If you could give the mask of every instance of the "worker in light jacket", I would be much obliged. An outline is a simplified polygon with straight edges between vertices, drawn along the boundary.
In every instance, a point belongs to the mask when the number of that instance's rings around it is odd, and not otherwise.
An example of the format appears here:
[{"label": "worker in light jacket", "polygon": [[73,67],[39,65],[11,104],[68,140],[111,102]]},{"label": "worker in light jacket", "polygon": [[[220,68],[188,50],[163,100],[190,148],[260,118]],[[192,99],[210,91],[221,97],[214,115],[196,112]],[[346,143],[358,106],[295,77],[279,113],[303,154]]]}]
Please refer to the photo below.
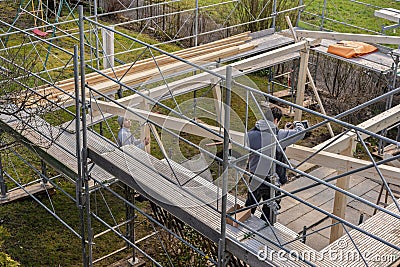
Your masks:
[{"label": "worker in light jacket", "polygon": [[143,143],[140,139],[136,139],[132,134],[130,130],[131,126],[131,120],[124,117],[119,116],[117,120],[119,125],[120,125],[120,129],[118,133],[118,142],[119,146],[132,145],[132,144],[141,149],[145,149],[144,148],[148,143],[149,145],[149,139],[147,136],[143,141]]}]

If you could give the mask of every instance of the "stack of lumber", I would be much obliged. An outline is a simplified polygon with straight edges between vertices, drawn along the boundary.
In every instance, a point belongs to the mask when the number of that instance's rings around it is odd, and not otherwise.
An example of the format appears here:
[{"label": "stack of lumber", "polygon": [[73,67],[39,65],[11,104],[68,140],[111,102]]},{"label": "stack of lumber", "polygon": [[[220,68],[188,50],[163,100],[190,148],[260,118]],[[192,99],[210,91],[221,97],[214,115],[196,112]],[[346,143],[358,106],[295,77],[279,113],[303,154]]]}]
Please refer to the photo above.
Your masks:
[{"label": "stack of lumber", "polygon": [[[97,73],[90,73],[85,76],[86,84],[92,88],[106,95],[114,93],[121,87],[118,84],[103,75],[105,75],[121,81],[126,85],[137,85],[159,76],[161,71],[163,76],[192,68],[191,66],[183,62],[166,55],[159,55],[159,56],[148,58],[131,63],[104,70],[102,75]],[[206,62],[212,62],[254,49],[255,45],[246,42],[251,40],[250,32],[247,32],[199,46],[181,50],[171,54],[197,64],[202,64]],[[48,104],[48,100],[56,102],[66,106],[74,103],[73,94],[74,96],[74,79],[72,78],[57,82],[54,86],[39,87],[36,91],[39,95],[34,96],[30,99],[31,103]],[[91,95],[87,94],[87,97],[99,96],[93,91]],[[41,96],[45,96],[45,100],[39,100]]]}]

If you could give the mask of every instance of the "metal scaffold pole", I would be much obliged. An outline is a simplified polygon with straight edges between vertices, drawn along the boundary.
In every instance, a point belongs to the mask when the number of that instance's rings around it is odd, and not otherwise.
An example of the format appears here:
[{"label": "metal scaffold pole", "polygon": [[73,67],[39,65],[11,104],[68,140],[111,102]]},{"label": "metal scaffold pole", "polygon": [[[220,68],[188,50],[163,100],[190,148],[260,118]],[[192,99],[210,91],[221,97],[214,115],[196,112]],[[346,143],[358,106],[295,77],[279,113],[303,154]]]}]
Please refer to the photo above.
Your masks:
[{"label": "metal scaffold pole", "polygon": [[85,229],[84,212],[82,198],[82,170],[81,153],[80,120],[80,110],[81,106],[80,103],[80,99],[79,88],[80,90],[79,81],[79,54],[78,47],[76,44],[74,47],[74,72],[75,94],[75,113],[76,111],[75,119],[76,141],[76,146],[77,168],[77,174],[78,174],[76,182],[76,201],[79,212],[81,232],[82,250],[82,254],[83,262],[87,261],[86,260],[86,252]]},{"label": "metal scaffold pole", "polygon": [[198,34],[199,18],[199,5],[198,0],[196,0],[195,3],[195,39],[194,46],[198,46]]},{"label": "metal scaffold pole", "polygon": [[218,261],[218,267],[226,266],[227,262],[225,252],[226,254],[226,225],[227,203],[227,197],[229,157],[229,153],[230,139],[229,135],[230,123],[230,115],[231,97],[232,75],[232,66],[226,66],[226,85],[225,106],[224,131],[223,154],[223,167],[222,186],[221,223],[221,238],[220,238],[218,254],[219,254]]},{"label": "metal scaffold pole", "polygon": [[[299,27],[299,23],[301,19],[301,14],[303,10],[304,9],[299,9],[298,12],[297,20],[296,22],[296,26]],[[299,0],[299,5],[302,6],[303,4],[303,0]]]},{"label": "metal scaffold pole", "polygon": [[0,190],[1,192],[0,196],[0,200],[8,198],[7,197],[7,189],[4,178],[3,173],[3,169],[1,153],[0,151]]},{"label": "metal scaffold pole", "polygon": [[276,17],[277,13],[276,15],[277,1],[275,0],[273,2],[273,11],[272,9],[273,23],[272,27],[276,32]]},{"label": "metal scaffold pole", "polygon": [[90,207],[90,197],[88,181],[89,181],[88,161],[87,148],[87,129],[86,116],[88,108],[88,104],[86,100],[86,93],[85,70],[85,62],[84,33],[84,20],[83,7],[81,4],[78,8],[79,14],[79,21],[80,43],[80,58],[81,94],[82,116],[82,156],[82,175],[84,186],[84,193],[83,206],[86,212],[87,242],[87,260],[84,262],[86,266],[92,266],[92,243],[93,245],[92,238],[91,220]]},{"label": "metal scaffold pole", "polygon": [[327,0],[324,0],[324,1],[321,17],[321,21],[320,30],[323,30],[324,28],[325,12],[326,12]]}]

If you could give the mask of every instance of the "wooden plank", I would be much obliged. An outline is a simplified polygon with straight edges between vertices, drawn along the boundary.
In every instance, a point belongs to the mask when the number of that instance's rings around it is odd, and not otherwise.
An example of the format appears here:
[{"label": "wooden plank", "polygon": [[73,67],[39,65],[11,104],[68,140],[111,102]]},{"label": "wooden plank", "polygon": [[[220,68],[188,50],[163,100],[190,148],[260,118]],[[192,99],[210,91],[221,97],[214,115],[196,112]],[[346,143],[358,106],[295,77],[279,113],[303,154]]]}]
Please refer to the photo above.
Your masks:
[{"label": "wooden plank", "polygon": [[[248,33],[244,33],[232,37],[223,39],[210,43],[196,47],[185,49],[171,53],[184,59],[189,59],[204,54],[217,51],[229,47],[238,46],[243,44],[252,38],[248,37]],[[154,62],[157,62],[158,66],[178,61],[166,55],[160,55],[153,58],[148,58],[137,61],[132,69],[132,63],[131,63],[105,70],[103,73],[108,76],[120,78],[121,76],[126,74],[126,72],[130,73],[138,71],[140,69],[150,68],[150,64],[156,67]],[[102,80],[106,80],[107,78],[97,73],[93,72],[85,76],[86,80],[89,84],[95,84]],[[73,90],[74,80],[71,78],[56,83],[56,85],[67,91]],[[39,93],[53,93],[60,90],[53,87],[44,87],[36,91]]]},{"label": "wooden plank", "polygon": [[[104,112],[126,117],[133,120],[143,120],[142,116],[147,119],[147,120],[156,124],[161,125],[165,128],[182,132],[184,132],[199,136],[206,137],[217,140],[222,140],[222,137],[212,133],[200,127],[194,123],[187,120],[175,117],[160,114],[152,112],[148,112],[140,109],[130,108],[124,109],[114,103],[107,102],[101,101],[97,102],[99,108]],[[243,142],[243,134],[236,131],[229,131],[236,142],[237,141]],[[205,124],[201,124],[207,128],[212,130],[218,133],[220,128]]]},{"label": "wooden plank", "polygon": [[[293,50],[299,50],[303,47],[305,43],[302,44],[302,45],[286,47],[281,49],[267,52],[260,55],[236,62],[231,64],[233,66],[234,70],[233,76],[236,77],[244,74],[249,71],[247,70],[254,71],[255,65],[257,69],[274,64],[282,61],[276,59],[279,58],[284,61],[288,58],[284,57],[288,54],[290,55],[289,59],[293,59]],[[168,84],[168,87],[164,85],[149,90],[149,96],[154,98],[166,92],[169,90],[174,91],[176,87],[180,87],[187,84],[206,83],[204,82],[210,83],[210,81],[214,76],[208,73],[201,73],[196,75],[179,80]],[[118,102],[122,104],[127,105],[130,103],[135,104],[139,103],[140,95],[132,95],[124,98],[119,99]],[[213,70],[216,73],[222,75],[226,72],[225,67],[221,67]],[[295,54],[294,57],[298,57]],[[187,90],[190,90],[189,86]]]},{"label": "wooden plank", "polygon": [[276,97],[281,98],[289,96],[291,96],[291,93],[289,89],[286,89],[284,90],[273,92],[270,94]]},{"label": "wooden plank", "polygon": [[[152,69],[156,70],[157,66],[160,67],[165,66],[169,64],[178,63],[179,61],[168,56],[163,55],[153,58],[148,58],[137,62],[133,65],[131,64],[127,67],[123,69],[119,70],[114,70],[114,72],[106,71],[103,73],[115,79],[119,79],[130,74],[148,70]],[[180,57],[187,60],[192,59],[196,61],[196,58],[203,55],[209,55],[210,53],[214,53],[212,59],[224,57],[225,49],[243,45],[245,41],[237,41],[239,42],[225,44],[218,47],[205,48],[204,50],[200,50],[195,53],[189,51],[185,51],[179,54]],[[90,75],[86,75],[85,78],[86,83],[91,86],[109,81],[110,80],[106,77],[97,73]],[[64,93],[58,89],[54,87],[48,87],[37,91],[39,93],[46,94],[53,98],[56,96],[63,95]],[[73,93],[74,89],[74,83],[72,79],[67,82],[62,84],[56,84],[62,89],[68,92]],[[206,58],[205,61],[209,60],[211,59]]]},{"label": "wooden plank", "polygon": [[296,30],[297,37],[302,37],[320,39],[327,39],[341,41],[341,40],[352,41],[357,41],[370,43],[383,44],[393,44],[400,45],[400,37],[394,36],[373,35],[363,34],[342,33],[336,32],[313,31],[303,30]]},{"label": "wooden plank", "polygon": [[391,8],[383,8],[385,9],[375,10],[374,12],[374,16],[388,20],[396,23],[400,23],[400,10],[395,9]]},{"label": "wooden plank", "polygon": [[5,204],[19,200],[25,199],[30,197],[30,195],[26,192],[28,192],[33,195],[35,195],[47,193],[51,195],[55,193],[55,191],[54,186],[48,183],[47,184],[38,183],[24,187],[24,189],[20,188],[10,191],[5,199],[0,199],[0,204]]},{"label": "wooden plank", "polygon": [[[351,244],[355,243],[358,247],[362,249],[361,251],[368,252],[369,257],[364,257],[368,266],[374,267],[377,266],[390,266],[400,258],[400,250],[398,249],[400,242],[400,235],[398,234],[399,220],[391,215],[388,214],[381,211],[374,216],[370,218],[363,223],[359,227],[365,231],[386,241],[398,247],[397,248],[393,248],[383,244],[382,242],[371,237],[355,229],[350,230],[348,235],[345,235],[324,249],[327,251],[332,250],[340,250],[343,255],[349,255],[355,248]],[[359,261],[355,261],[353,257],[341,257],[340,266],[358,267],[363,260],[360,257]],[[400,213],[394,203],[387,207],[387,210],[399,215]],[[347,244],[344,248],[342,244]],[[382,259],[379,261],[375,260],[377,259]]]},{"label": "wooden plank", "polygon": [[[214,60],[218,58],[222,55],[228,56],[237,53],[240,51],[250,50],[254,47],[252,46],[243,45],[243,46],[234,47],[225,49],[220,51],[197,57],[192,60],[193,63],[198,63],[211,60]],[[148,70],[131,74],[124,77],[122,81],[124,84],[129,86],[141,83],[146,81],[159,75],[159,69],[150,69]],[[110,80],[92,85],[93,88],[100,91],[104,94],[118,90],[120,87],[120,85]],[[178,62],[173,64],[169,64],[159,68],[163,73],[165,75],[189,68],[191,67],[183,62]],[[70,96],[63,94],[54,94],[51,99],[57,102],[67,102],[63,104],[65,105],[73,101],[73,100]],[[95,93],[92,95],[96,96],[99,95]],[[89,98],[89,93],[87,95]]]}]

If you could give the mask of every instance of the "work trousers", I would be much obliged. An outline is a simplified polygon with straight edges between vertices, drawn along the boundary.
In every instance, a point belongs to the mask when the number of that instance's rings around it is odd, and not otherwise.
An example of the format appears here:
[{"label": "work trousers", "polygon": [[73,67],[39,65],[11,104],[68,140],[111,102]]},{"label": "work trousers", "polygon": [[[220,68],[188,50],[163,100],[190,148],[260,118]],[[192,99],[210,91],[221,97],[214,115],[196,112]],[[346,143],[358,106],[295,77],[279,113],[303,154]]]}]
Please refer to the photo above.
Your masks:
[{"label": "work trousers", "polygon": [[[264,201],[269,199],[272,197],[270,196],[271,188],[267,184],[261,183],[255,190],[251,192],[249,190],[245,204],[246,207],[258,203],[262,200]],[[261,215],[261,219],[267,222],[266,218],[268,218],[270,222],[271,221],[270,214],[270,208],[267,204],[263,204],[262,210],[263,214]],[[254,214],[256,210],[257,207],[255,207],[251,209],[252,214]],[[275,191],[275,195],[280,195],[280,191]],[[266,182],[270,182],[269,178]],[[249,182],[250,184],[251,182],[251,177]],[[276,202],[279,204],[280,200]]]}]

